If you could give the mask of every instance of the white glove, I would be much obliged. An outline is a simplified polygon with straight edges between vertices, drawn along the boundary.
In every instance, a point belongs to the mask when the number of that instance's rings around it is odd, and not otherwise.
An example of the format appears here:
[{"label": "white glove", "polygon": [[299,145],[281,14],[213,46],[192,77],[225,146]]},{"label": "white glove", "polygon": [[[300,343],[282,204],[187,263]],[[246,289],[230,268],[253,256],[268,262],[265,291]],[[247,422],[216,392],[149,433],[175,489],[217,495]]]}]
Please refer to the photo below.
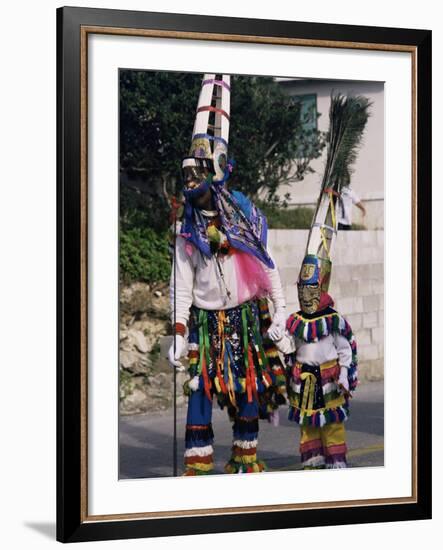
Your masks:
[{"label": "white glove", "polygon": [[294,341],[293,337],[290,336],[285,332],[282,337],[278,340],[274,342],[278,350],[285,355],[292,353],[295,351]]},{"label": "white glove", "polygon": [[341,367],[338,382],[338,384],[343,393],[347,393],[349,392],[348,371],[349,370],[345,367]]},{"label": "white glove", "polygon": [[[180,362],[180,358],[183,354],[185,347],[185,340],[183,336],[177,333],[173,338],[172,343],[169,349],[168,354],[168,359],[171,365],[172,366],[177,368],[177,370],[181,371],[185,370],[184,365]],[[174,351],[174,337],[175,339],[175,354]]]},{"label": "white glove", "polygon": [[285,331],[286,323],[286,312],[285,308],[280,308],[274,313],[272,323],[268,330],[268,337],[275,342],[279,340],[283,337]]}]

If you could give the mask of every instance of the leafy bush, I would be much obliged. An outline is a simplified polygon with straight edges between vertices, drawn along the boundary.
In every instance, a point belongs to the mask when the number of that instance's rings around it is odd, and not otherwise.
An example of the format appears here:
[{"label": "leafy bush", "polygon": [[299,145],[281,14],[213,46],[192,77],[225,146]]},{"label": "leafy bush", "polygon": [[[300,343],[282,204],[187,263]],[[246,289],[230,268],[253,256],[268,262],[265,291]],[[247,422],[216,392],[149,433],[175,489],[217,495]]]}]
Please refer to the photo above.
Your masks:
[{"label": "leafy bush", "polygon": [[137,227],[127,229],[122,228],[120,234],[120,278],[126,283],[133,281],[145,281],[149,283],[167,281],[170,275],[170,257],[168,249],[168,232],[159,233],[148,227],[143,228]]}]

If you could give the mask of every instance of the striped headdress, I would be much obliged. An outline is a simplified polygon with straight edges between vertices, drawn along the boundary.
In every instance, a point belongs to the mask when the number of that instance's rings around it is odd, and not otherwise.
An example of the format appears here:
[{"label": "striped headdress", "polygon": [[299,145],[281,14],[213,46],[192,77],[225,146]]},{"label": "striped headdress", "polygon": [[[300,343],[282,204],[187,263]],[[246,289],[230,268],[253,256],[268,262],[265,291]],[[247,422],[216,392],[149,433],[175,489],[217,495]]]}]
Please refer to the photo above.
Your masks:
[{"label": "striped headdress", "polygon": [[220,181],[224,179],[227,162],[230,114],[230,75],[205,74],[203,78],[192,136],[192,141],[189,153],[189,158],[185,159],[183,163],[188,163],[193,159],[205,160],[212,166],[214,175],[214,182]]}]

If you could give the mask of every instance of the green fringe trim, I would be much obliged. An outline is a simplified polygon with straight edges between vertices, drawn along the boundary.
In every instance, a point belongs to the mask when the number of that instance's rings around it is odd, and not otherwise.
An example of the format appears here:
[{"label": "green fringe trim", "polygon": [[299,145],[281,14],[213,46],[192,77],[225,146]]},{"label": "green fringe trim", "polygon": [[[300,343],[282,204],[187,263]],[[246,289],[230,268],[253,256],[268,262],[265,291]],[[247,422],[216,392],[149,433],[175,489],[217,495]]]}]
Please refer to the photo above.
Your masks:
[{"label": "green fringe trim", "polygon": [[340,334],[346,338],[350,345],[352,353],[352,361],[348,373],[349,388],[351,392],[355,390],[358,384],[357,369],[358,358],[357,355],[357,344],[351,328],[347,320],[337,312],[331,308],[331,312],[312,319],[306,319],[301,312],[297,312],[290,315],[287,321],[286,327],[289,333],[295,337],[303,340],[308,343],[315,342],[324,336],[335,333]]},{"label": "green fringe trim", "polygon": [[286,376],[283,374],[279,375],[276,375],[275,380],[275,382],[276,386],[281,387],[279,386],[286,387]]},{"label": "green fringe trim", "polygon": [[183,474],[184,478],[186,476],[208,475],[210,475],[214,474],[214,470],[206,471],[204,471],[192,468],[187,468]]},{"label": "green fringe trim", "polygon": [[229,474],[248,473],[259,473],[268,469],[264,461],[259,460],[249,464],[236,463],[232,458],[224,467],[225,472]]},{"label": "green fringe trim", "polygon": [[341,396],[340,392],[334,390],[326,394],[324,394],[324,400],[326,407],[328,403],[337,399]]}]

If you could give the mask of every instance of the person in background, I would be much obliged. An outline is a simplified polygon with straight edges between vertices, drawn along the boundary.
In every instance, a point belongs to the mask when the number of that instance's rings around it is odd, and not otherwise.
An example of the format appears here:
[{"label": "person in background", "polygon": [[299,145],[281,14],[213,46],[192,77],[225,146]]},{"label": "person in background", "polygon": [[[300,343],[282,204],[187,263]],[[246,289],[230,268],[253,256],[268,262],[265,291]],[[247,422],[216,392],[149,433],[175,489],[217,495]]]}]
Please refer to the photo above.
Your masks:
[{"label": "person in background", "polygon": [[352,206],[354,205],[359,208],[364,216],[366,215],[366,210],[359,197],[358,196],[349,185],[343,187],[337,204],[338,206],[338,230],[352,230]]}]

